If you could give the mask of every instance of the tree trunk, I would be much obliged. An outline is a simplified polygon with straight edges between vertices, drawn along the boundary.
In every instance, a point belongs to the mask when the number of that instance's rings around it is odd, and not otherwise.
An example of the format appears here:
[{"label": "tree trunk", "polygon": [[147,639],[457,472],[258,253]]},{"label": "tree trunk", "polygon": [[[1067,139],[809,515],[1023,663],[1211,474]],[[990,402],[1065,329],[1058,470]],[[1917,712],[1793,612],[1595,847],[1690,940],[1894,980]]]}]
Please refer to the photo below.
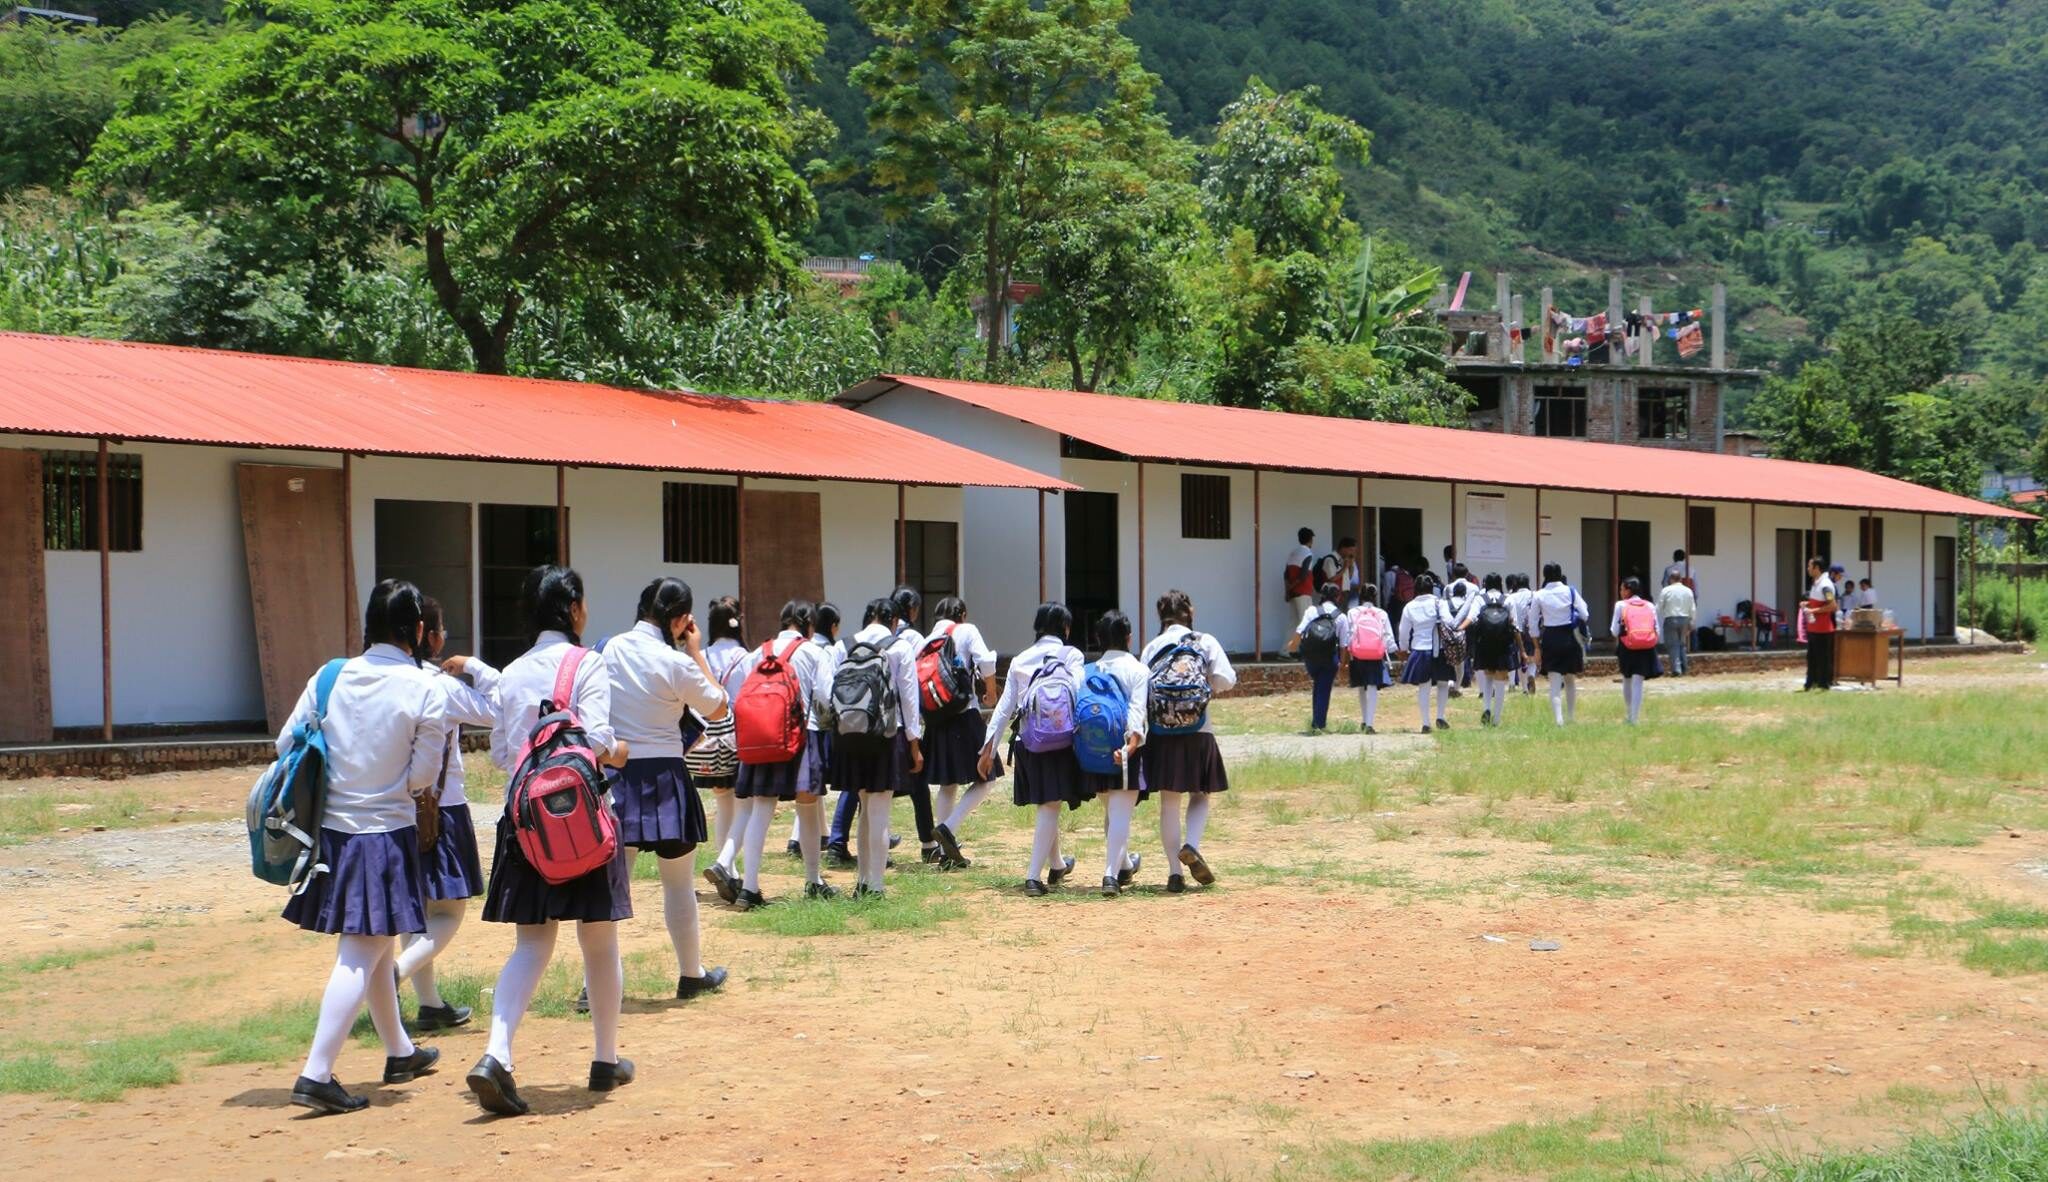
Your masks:
[{"label": "tree trunk", "polygon": [[428,277],[439,304],[461,332],[470,348],[477,373],[500,374],[506,373],[507,350],[505,340],[471,310],[465,307],[464,294],[447,260],[445,246],[445,231],[430,228],[424,236]]},{"label": "tree trunk", "polygon": [[1071,333],[1064,342],[1064,351],[1070,366],[1073,389],[1081,391],[1092,391],[1092,386],[1084,382],[1082,363],[1076,339]]},{"label": "tree trunk", "polygon": [[1001,172],[997,171],[991,182],[984,227],[984,293],[987,334],[984,377],[991,380],[995,375],[1001,353],[1001,338],[1006,309],[1004,271],[998,257],[1001,186]]}]

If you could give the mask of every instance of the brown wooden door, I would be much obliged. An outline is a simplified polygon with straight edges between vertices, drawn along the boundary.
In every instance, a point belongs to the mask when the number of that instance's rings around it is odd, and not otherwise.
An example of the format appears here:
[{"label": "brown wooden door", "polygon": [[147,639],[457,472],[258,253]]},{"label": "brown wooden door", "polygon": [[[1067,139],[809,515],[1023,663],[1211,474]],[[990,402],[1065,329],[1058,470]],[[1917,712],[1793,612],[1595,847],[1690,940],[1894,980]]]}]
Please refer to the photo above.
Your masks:
[{"label": "brown wooden door", "polygon": [[326,660],[348,654],[349,639],[355,630],[348,621],[341,472],[335,469],[239,464],[237,476],[253,613],[268,725],[274,731],[281,728],[308,680]]},{"label": "brown wooden door", "polygon": [[42,471],[40,456],[30,451],[0,449],[0,504],[11,508],[0,515],[0,602],[11,606],[0,617],[0,742],[46,743],[52,739],[52,711],[45,570]]},{"label": "brown wooden door", "polygon": [[817,602],[823,599],[821,506],[818,493],[756,490],[745,489],[741,499],[741,605],[747,642],[755,645],[776,635],[782,604],[795,597]]}]

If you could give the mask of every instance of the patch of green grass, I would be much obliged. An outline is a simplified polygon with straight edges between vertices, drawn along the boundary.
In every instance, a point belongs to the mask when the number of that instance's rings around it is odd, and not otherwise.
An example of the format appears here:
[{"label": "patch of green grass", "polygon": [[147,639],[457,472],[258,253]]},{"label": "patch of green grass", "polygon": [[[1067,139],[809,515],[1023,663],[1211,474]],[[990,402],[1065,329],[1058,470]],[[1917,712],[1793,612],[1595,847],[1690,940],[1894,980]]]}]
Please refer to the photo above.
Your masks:
[{"label": "patch of green grass", "polygon": [[19,987],[27,977],[74,968],[82,964],[142,952],[155,951],[155,941],[146,939],[125,944],[96,948],[69,950],[46,953],[9,962],[0,962],[0,991]]},{"label": "patch of green grass", "polygon": [[1999,977],[2048,972],[2048,940],[2036,937],[2018,937],[2002,940],[1986,936],[1978,936],[1970,942],[1961,959],[1964,965]]},{"label": "patch of green grass", "polygon": [[277,1062],[303,1052],[316,1015],[313,1004],[308,1002],[285,1005],[231,1022],[185,1024],[141,1034],[129,1034],[62,1044],[25,1044],[0,1051],[0,1093],[45,1094],[92,1102],[119,1100],[129,1089],[161,1087],[180,1082],[185,1066],[195,1059],[209,1065]]},{"label": "patch of green grass", "polygon": [[1725,1124],[1725,1117],[1708,1106],[1687,1106],[1668,1111],[1618,1117],[1603,1113],[1552,1121],[1517,1122],[1475,1136],[1388,1139],[1361,1142],[1329,1141],[1294,1149],[1274,1173],[1275,1182],[1362,1182],[1401,1178],[1422,1182],[1462,1182],[1502,1178],[1554,1180],[1558,1182],[1617,1182],[1663,1176],[1679,1162],[1674,1151],[1702,1127]]},{"label": "patch of green grass", "polygon": [[800,938],[845,935],[852,933],[922,931],[962,918],[967,910],[959,895],[978,879],[919,871],[889,874],[883,898],[854,899],[847,888],[833,900],[812,900],[797,896],[775,900],[772,905],[732,916],[730,924],[735,930]]},{"label": "patch of green grass", "polygon": [[78,830],[128,828],[148,823],[146,800],[134,791],[114,790],[79,801],[62,800],[58,793],[47,789],[9,788],[0,791],[0,845],[15,844],[30,838],[49,835],[63,828]]},{"label": "patch of green grass", "polygon": [[1811,1155],[1759,1154],[1709,1176],[1716,1182],[2037,1182],[2048,1177],[2048,1109],[2019,1112],[1990,1109],[1943,1130],[1915,1135],[1898,1146],[1874,1150],[1829,1151]]}]

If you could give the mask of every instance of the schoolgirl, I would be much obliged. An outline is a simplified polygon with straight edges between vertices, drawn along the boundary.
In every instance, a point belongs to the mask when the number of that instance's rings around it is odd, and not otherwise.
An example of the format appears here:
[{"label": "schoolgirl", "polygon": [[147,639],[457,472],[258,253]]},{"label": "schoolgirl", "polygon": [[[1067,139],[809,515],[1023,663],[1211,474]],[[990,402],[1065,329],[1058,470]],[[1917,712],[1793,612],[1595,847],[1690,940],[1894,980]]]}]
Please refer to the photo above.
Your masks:
[{"label": "schoolgirl", "polygon": [[[1489,572],[1478,591],[1466,598],[1457,626],[1469,639],[1468,649],[1474,671],[1478,679],[1483,703],[1482,726],[1498,726],[1503,720],[1506,697],[1512,675],[1520,660],[1519,634],[1514,624],[1504,578],[1496,572]],[[1489,605],[1509,614],[1509,621],[1497,630],[1489,627],[1481,619],[1481,614]]]},{"label": "schoolgirl", "polygon": [[608,640],[603,650],[610,681],[610,714],[613,733],[630,746],[631,758],[609,779],[622,845],[657,857],[664,919],[678,963],[677,999],[686,999],[720,988],[728,975],[723,967],[706,967],[702,961],[700,920],[694,886],[696,849],[709,838],[702,802],[685,763],[681,721],[687,710],[714,724],[729,718],[728,698],[702,648],[702,634],[693,615],[694,595],[687,582],[665,577],[652,580],[638,597],[634,627]]},{"label": "schoolgirl", "polygon": [[[1379,688],[1389,683],[1386,654],[1397,646],[1396,631],[1386,612],[1379,605],[1379,590],[1374,584],[1367,584],[1359,589],[1358,600],[1347,614],[1345,631],[1346,647],[1349,653],[1349,685],[1358,691],[1361,714],[1361,731],[1367,734],[1374,734]],[[1366,650],[1375,647],[1382,655],[1376,658],[1361,655],[1361,638],[1367,638]],[[1378,637],[1377,645],[1370,645],[1369,637]]]},{"label": "schoolgirl", "polygon": [[[927,638],[919,629],[922,619],[922,594],[908,585],[897,587],[890,595],[896,609],[898,628],[892,648],[901,650],[915,684],[917,658]],[[896,795],[908,795],[912,805],[914,822],[920,843],[922,861],[931,865],[944,861],[945,855],[936,838],[931,790],[921,770],[908,775]]]},{"label": "schoolgirl", "polygon": [[816,824],[802,825],[805,807],[818,804],[823,788],[823,773],[807,721],[814,718],[823,659],[820,648],[810,642],[815,608],[808,600],[788,600],[780,614],[780,633],[749,654],[738,670],[741,686],[771,654],[787,667],[800,696],[805,725],[803,746],[794,757],[782,762],[741,764],[734,790],[744,821],[727,840],[721,860],[729,866],[735,849],[743,842],[746,856],[744,877],[738,888],[738,904],[743,910],[766,905],[759,884],[760,865],[777,803],[790,802],[799,805],[800,850],[805,862],[807,898],[829,898],[837,894],[823,882],[820,866],[820,836]]},{"label": "schoolgirl", "polygon": [[[1030,897],[1043,897],[1073,870],[1073,858],[1061,859],[1058,854],[1059,822],[1062,807],[1076,807],[1089,797],[1082,785],[1080,766],[1070,746],[1038,753],[1019,744],[1013,747],[1013,804],[1035,809],[1034,840],[1023,891]],[[1013,720],[1021,720],[1033,685],[1043,668],[1053,663],[1064,667],[1077,688],[1083,671],[1084,656],[1067,642],[1072,628],[1071,612],[1061,603],[1049,602],[1039,605],[1033,623],[1035,642],[1012,659],[979,756],[978,774],[984,783],[992,777],[998,764],[997,745]]]},{"label": "schoolgirl", "polygon": [[1542,671],[1547,677],[1555,722],[1561,726],[1575,718],[1577,677],[1584,671],[1584,652],[1580,634],[1588,616],[1588,606],[1578,591],[1565,582],[1560,564],[1552,562],[1543,567],[1544,586],[1533,594],[1528,607],[1526,633],[1537,637]]},{"label": "schoolgirl", "polygon": [[[617,1037],[624,985],[616,922],[631,917],[630,847],[621,841],[617,855],[605,866],[564,884],[551,884],[525,861],[509,813],[501,815],[483,920],[516,925],[515,945],[496,982],[488,1048],[465,1080],[486,1112],[519,1116],[529,1111],[515,1084],[513,1039],[554,951],[560,921],[575,921],[583,960],[595,1044],[588,1082],[593,1091],[608,1091],[634,1080],[634,1064],[618,1054]],[[549,565],[536,568],[525,581],[524,598],[536,638],[532,647],[504,670],[498,684],[498,712],[492,735],[492,761],[508,774],[516,770],[527,741],[539,721],[541,704],[552,699],[558,672],[565,661],[576,660],[569,705],[577,715],[592,749],[607,768],[627,764],[630,744],[615,735],[610,710],[612,680],[605,654],[579,647],[588,616],[581,576],[569,568]]]},{"label": "schoolgirl", "polygon": [[1094,667],[1114,678],[1122,689],[1128,704],[1125,722],[1125,742],[1116,757],[1123,770],[1121,774],[1101,774],[1080,770],[1082,791],[1103,798],[1105,805],[1105,863],[1101,891],[1103,897],[1115,897],[1134,879],[1143,859],[1129,850],[1134,811],[1144,796],[1139,752],[1146,739],[1150,670],[1129,652],[1132,636],[1132,622],[1120,611],[1111,609],[1097,619],[1094,630],[1095,645],[1103,654]]},{"label": "schoolgirl", "polygon": [[474,827],[465,791],[465,774],[460,745],[462,724],[489,728],[495,721],[496,670],[475,657],[455,656],[436,666],[447,637],[441,605],[431,597],[423,597],[424,635],[417,655],[446,698],[445,746],[442,765],[432,792],[438,803],[432,811],[436,819],[431,838],[423,832],[421,856],[425,890],[426,933],[405,937],[396,964],[400,983],[411,979],[420,1002],[414,1028],[422,1032],[458,1027],[471,1021],[471,1008],[446,1004],[438,990],[434,961],[448,947],[464,919],[469,898],[482,895],[485,885]]},{"label": "schoolgirl", "polygon": [[[1322,734],[1327,728],[1329,703],[1340,657],[1349,641],[1349,622],[1343,610],[1343,593],[1336,583],[1324,583],[1319,588],[1316,602],[1303,613],[1295,630],[1297,649],[1303,653],[1304,663],[1311,680],[1312,697],[1310,731]],[[1329,619],[1333,645],[1321,652],[1310,641],[1309,634],[1318,619]]]},{"label": "schoolgirl", "polygon": [[1661,637],[1656,605],[1645,599],[1641,579],[1631,576],[1623,580],[1613,609],[1610,632],[1617,640],[1616,652],[1622,683],[1627,724],[1634,725],[1639,721],[1645,694],[1646,680],[1660,675],[1658,648]]},{"label": "schoolgirl", "polygon": [[[726,903],[736,903],[739,877],[732,864],[723,861],[722,850],[737,831],[737,804],[733,791],[738,769],[733,723],[730,714],[714,722],[692,712],[691,719],[700,735],[686,753],[686,761],[693,783],[713,791],[715,824],[710,833],[711,848],[721,852],[702,874]],[[706,662],[728,703],[740,687],[739,668],[749,652],[742,639],[743,618],[739,601],[733,596],[722,596],[710,602],[710,642],[704,651]]]},{"label": "schoolgirl", "polygon": [[[1199,851],[1213,795],[1228,791],[1228,776],[1209,721],[1205,716],[1197,732],[1164,735],[1150,729],[1141,755],[1145,790],[1160,797],[1160,837],[1170,865],[1177,863],[1202,886],[1214,882],[1214,873]],[[1139,659],[1149,670],[1184,639],[1201,651],[1212,692],[1223,692],[1235,687],[1237,676],[1221,646],[1212,635],[1193,632],[1194,606],[1188,594],[1175,588],[1158,597],[1155,606],[1162,631],[1144,649]],[[1182,874],[1170,874],[1166,888],[1172,894],[1186,889]],[[1182,804],[1185,797],[1185,834],[1182,830]]]},{"label": "schoolgirl", "polygon": [[1430,699],[1433,688],[1436,696],[1435,729],[1448,729],[1447,710],[1451,690],[1458,675],[1456,667],[1440,654],[1440,627],[1448,629],[1455,625],[1447,600],[1436,594],[1438,587],[1433,573],[1425,571],[1416,579],[1416,594],[1403,611],[1399,625],[1399,646],[1408,656],[1401,679],[1403,684],[1417,687],[1421,733],[1432,733]]},{"label": "schoolgirl", "polygon": [[1506,579],[1507,601],[1513,620],[1516,633],[1517,655],[1514,681],[1524,693],[1533,694],[1535,690],[1536,670],[1536,643],[1527,626],[1528,605],[1534,593],[1527,574],[1517,572]]},{"label": "schoolgirl", "polygon": [[842,792],[859,793],[856,898],[883,894],[889,847],[890,806],[895,795],[908,795],[910,786],[923,768],[922,725],[912,648],[900,643],[896,602],[887,597],[872,601],[864,614],[864,625],[854,636],[847,652],[850,661],[861,644],[880,650],[898,711],[897,730],[889,736],[841,735],[835,740],[832,752],[832,781]]},{"label": "schoolgirl", "polygon": [[[417,801],[435,786],[443,762],[447,728],[445,695],[433,676],[414,659],[424,646],[424,600],[409,582],[385,579],[374,588],[365,611],[365,652],[345,662],[332,689],[322,727],[327,742],[327,794],[317,839],[317,871],[283,909],[283,918],[306,930],[338,936],[337,951],[307,1058],[290,1094],[291,1104],[330,1114],[361,1110],[369,1099],[345,1091],[332,1068],[358,1012],[367,1004],[386,1055],[383,1082],[402,1083],[433,1070],[439,1050],[414,1046],[401,1020],[394,970],[397,950],[393,936],[426,931],[423,874],[417,842]],[[291,750],[294,735],[315,711],[318,674],[306,687],[276,741],[279,756]]]},{"label": "schoolgirl", "polygon": [[810,642],[818,652],[818,679],[813,698],[814,709],[809,724],[808,742],[815,748],[821,796],[808,804],[798,801],[786,849],[791,856],[802,856],[801,832],[807,815],[824,842],[824,816],[822,794],[831,788],[830,766],[833,735],[831,729],[820,725],[824,704],[829,700],[832,681],[845,650],[838,638],[842,615],[836,605],[828,601],[816,605]]},{"label": "schoolgirl", "polygon": [[[1447,557],[1447,582],[1441,593],[1450,608],[1450,619],[1463,621],[1473,609],[1472,605],[1482,588],[1463,563],[1450,562]],[[1472,686],[1476,667],[1468,645],[1459,665],[1459,675],[1454,685],[1452,697],[1461,697],[1460,688]]]},{"label": "schoolgirl", "polygon": [[1000,758],[992,761],[986,780],[979,769],[979,755],[987,740],[986,720],[981,712],[982,702],[994,698],[997,655],[968,617],[967,605],[958,596],[947,596],[934,605],[934,629],[926,641],[951,635],[958,654],[969,668],[977,694],[957,715],[927,719],[925,785],[937,791],[936,815],[943,818],[932,830],[941,851],[941,868],[965,869],[971,862],[962,854],[957,835],[969,815],[991,792],[991,781],[1005,775]]}]

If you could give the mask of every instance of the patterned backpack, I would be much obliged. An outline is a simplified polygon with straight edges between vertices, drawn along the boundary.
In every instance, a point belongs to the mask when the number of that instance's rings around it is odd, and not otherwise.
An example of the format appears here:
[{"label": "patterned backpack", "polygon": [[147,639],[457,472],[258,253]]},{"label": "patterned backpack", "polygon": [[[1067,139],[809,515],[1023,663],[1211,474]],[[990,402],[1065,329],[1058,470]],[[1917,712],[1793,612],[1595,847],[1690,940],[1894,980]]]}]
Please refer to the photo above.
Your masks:
[{"label": "patterned backpack", "polygon": [[1148,689],[1149,728],[1152,733],[1166,735],[1194,733],[1200,731],[1206,720],[1206,710],[1212,695],[1208,659],[1199,643],[1200,635],[1190,630],[1154,657],[1150,663],[1151,674]]}]

